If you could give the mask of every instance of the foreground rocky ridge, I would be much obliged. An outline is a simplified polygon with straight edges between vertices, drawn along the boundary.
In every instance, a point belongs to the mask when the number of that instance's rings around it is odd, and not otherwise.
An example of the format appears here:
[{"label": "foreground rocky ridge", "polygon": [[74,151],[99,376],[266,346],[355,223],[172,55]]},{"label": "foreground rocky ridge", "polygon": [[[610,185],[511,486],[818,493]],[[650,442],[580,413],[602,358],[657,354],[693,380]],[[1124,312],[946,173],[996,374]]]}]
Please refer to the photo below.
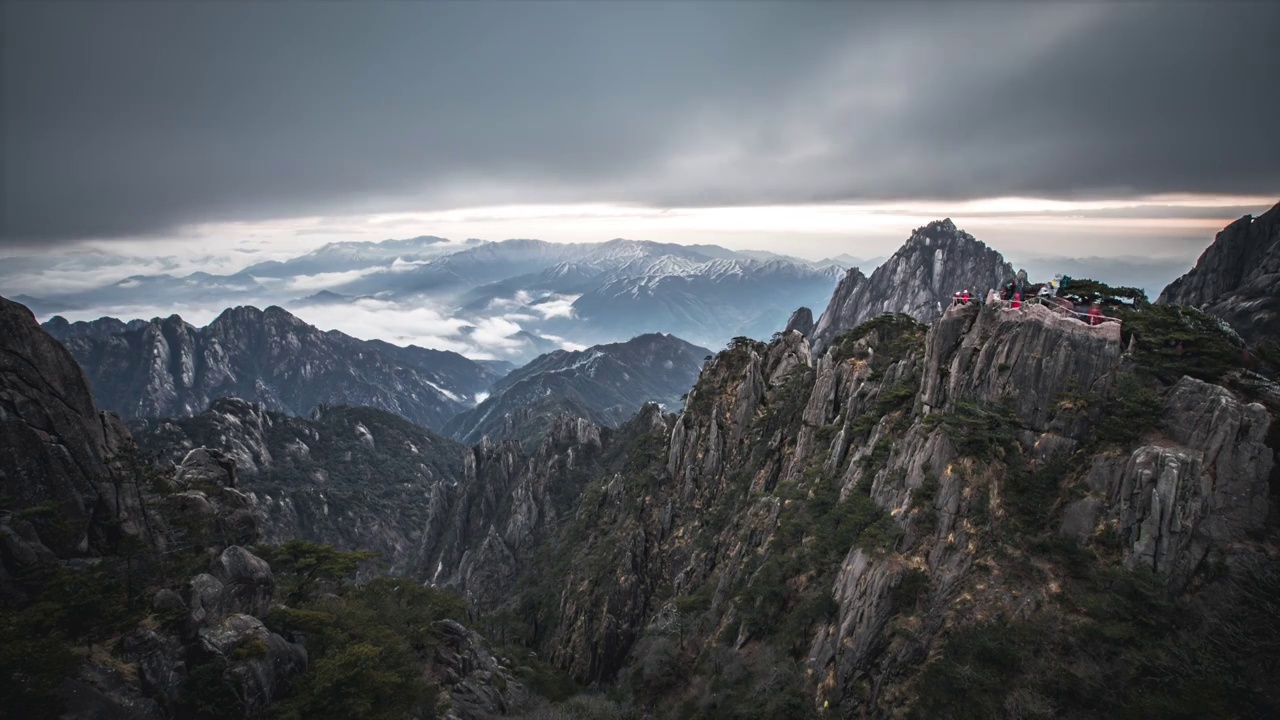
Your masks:
[{"label": "foreground rocky ridge", "polygon": [[319,404],[340,404],[376,407],[436,429],[468,406],[476,394],[484,391],[501,376],[488,366],[451,353],[358,340],[338,332],[322,332],[274,305],[264,311],[251,307],[229,308],[205,328],[194,328],[177,316],[126,324],[112,318],[71,324],[56,316],[42,327],[63,343],[87,373],[97,402],[127,418],[189,417],[204,411],[215,398],[234,396],[261,403],[275,411],[304,416]]},{"label": "foreground rocky ridge", "polygon": [[[254,498],[238,487],[238,461],[269,466],[266,444],[231,448],[239,457],[200,447],[185,453],[180,464],[163,473],[138,457],[129,433],[115,416],[96,410],[83,375],[66,350],[40,329],[27,308],[0,298],[0,593],[0,713],[22,718],[239,718],[271,713],[286,717],[315,717],[317,706],[336,716],[484,718],[522,708],[531,698],[510,661],[496,658],[481,637],[455,621],[466,618],[460,600],[398,580],[376,580],[362,587],[345,584],[342,579],[363,557],[305,543],[247,549],[260,540],[260,513]],[[316,420],[324,430],[377,411],[337,410]],[[256,408],[247,411],[268,426],[292,422]],[[265,553],[284,569],[282,578],[259,553]],[[298,421],[290,430],[318,432]],[[231,423],[244,419],[229,413],[219,418]],[[170,435],[184,431],[181,424],[164,429]]]},{"label": "foreground rocky ridge", "polygon": [[[742,714],[803,716],[825,706],[845,716],[890,716],[912,707],[923,716],[967,715],[937,703],[944,686],[973,698],[978,716],[1029,701],[1051,713],[1077,714],[1090,703],[1047,683],[1043,657],[1069,663],[1079,630],[1100,622],[1141,622],[1145,602],[1174,602],[1206,633],[1231,623],[1200,598],[1238,608],[1250,595],[1239,587],[1275,579],[1276,534],[1269,478],[1275,463],[1272,411],[1226,387],[1188,377],[1162,386],[1127,349],[1159,343],[1159,338],[1131,338],[1119,325],[1090,326],[1037,306],[1016,310],[974,304],[949,309],[928,329],[906,316],[885,316],[838,335],[818,357],[800,332],[785,332],[769,344],[741,340],[709,362],[678,418],[647,409],[619,435],[598,437],[588,425],[563,425],[529,458],[512,444],[479,446],[449,506],[452,525],[435,533],[433,580],[459,587],[490,623],[516,633],[583,683],[620,683],[637,702],[689,717],[731,707]],[[1024,644],[1002,648],[1036,669],[989,686],[948,685],[969,644],[1000,635],[1002,626]],[[1144,688],[1113,641],[1100,641],[1091,662],[1107,668],[1096,702],[1163,703],[1167,695]],[[1235,697],[1180,698],[1208,712],[1277,706],[1262,682]],[[1135,649],[1161,658],[1185,639],[1155,633]],[[715,700],[725,667],[739,664],[739,700]],[[1133,589],[1121,607],[1098,605],[1118,582]],[[1226,650],[1227,663],[1253,662]],[[768,678],[772,691],[751,689]],[[1074,687],[1100,682],[1079,676]]]}]

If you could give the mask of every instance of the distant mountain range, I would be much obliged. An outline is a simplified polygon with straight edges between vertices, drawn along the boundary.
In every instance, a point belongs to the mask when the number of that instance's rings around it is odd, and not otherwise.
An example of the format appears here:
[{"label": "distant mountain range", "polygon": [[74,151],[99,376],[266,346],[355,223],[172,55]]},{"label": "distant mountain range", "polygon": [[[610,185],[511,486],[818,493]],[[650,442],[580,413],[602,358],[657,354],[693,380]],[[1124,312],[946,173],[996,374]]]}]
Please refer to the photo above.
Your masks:
[{"label": "distant mountain range", "polygon": [[501,364],[475,362],[455,353],[360,340],[335,331],[323,332],[276,306],[265,309],[239,307],[227,310],[205,328],[196,328],[177,316],[125,323],[113,318],[71,323],[57,316],[41,326],[69,349],[88,377],[98,404],[127,418],[186,417],[203,412],[213,400],[229,395],[263,403],[268,409],[304,416],[319,404],[362,405],[386,410],[428,427],[438,427],[465,408],[510,368]]},{"label": "distant mountain range", "polygon": [[176,316],[126,322],[113,318],[71,323],[57,315],[41,327],[66,347],[85,371],[99,405],[131,420],[201,417],[222,398],[238,398],[276,413],[305,417],[323,405],[368,406],[470,442],[528,435],[556,415],[566,414],[613,426],[632,416],[644,403],[653,402],[675,409],[692,386],[709,351],[670,335],[648,334],[621,343],[596,346],[580,351],[553,350],[514,372],[509,362],[472,360],[455,353],[356,339],[335,331],[321,332],[279,307],[229,309],[206,327],[196,328]]},{"label": "distant mountain range", "polygon": [[542,437],[554,416],[563,415],[585,418],[599,425],[616,426],[631,418],[645,403],[655,403],[671,412],[682,406],[684,394],[692,387],[710,351],[670,335],[646,334],[622,343],[595,346],[579,352],[558,351],[544,355],[500,380],[490,389],[490,397],[473,409],[456,417],[445,427],[445,433],[462,442],[472,444],[486,436],[495,441],[511,438],[532,443]]},{"label": "distant mountain range", "polygon": [[[842,273],[857,260],[846,255],[815,262],[764,251],[736,251],[713,245],[686,245],[618,239],[600,243],[555,243],[528,239],[456,243],[432,235],[403,240],[332,243],[289,260],[262,262],[226,276],[208,273],[137,275],[84,290],[21,298],[43,318],[60,312],[85,321],[98,315],[169,314],[183,308],[203,310],[237,305],[278,306],[303,315],[308,321],[368,337],[363,319],[371,313],[401,313],[424,308],[441,317],[449,348],[470,348],[469,353],[524,362],[551,350],[622,341],[649,332],[669,332],[700,344],[718,348],[736,335],[766,336],[779,329],[797,304],[824,304]],[[406,320],[405,334],[415,337],[419,327]]]}]

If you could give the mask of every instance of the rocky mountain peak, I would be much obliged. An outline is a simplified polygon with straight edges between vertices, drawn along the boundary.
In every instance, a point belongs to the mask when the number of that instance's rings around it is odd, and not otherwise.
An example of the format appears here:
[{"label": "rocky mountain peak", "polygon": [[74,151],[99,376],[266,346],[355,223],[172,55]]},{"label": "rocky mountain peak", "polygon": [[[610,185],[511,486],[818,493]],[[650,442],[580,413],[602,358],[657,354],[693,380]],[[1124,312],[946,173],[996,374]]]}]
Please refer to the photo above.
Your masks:
[{"label": "rocky mountain peak", "polygon": [[926,324],[940,317],[956,291],[968,289],[980,297],[1013,276],[1013,268],[999,253],[959,228],[948,218],[916,229],[902,247],[868,277],[856,269],[850,269],[837,287],[826,310],[818,320],[811,337],[815,351],[821,351],[838,335],[876,316],[887,313],[905,313]]},{"label": "rocky mountain peak", "polygon": [[1257,218],[1247,215],[1233,222],[1217,234],[1214,241],[1202,254],[1192,269],[1165,288],[1158,299],[1159,303],[1193,306],[1227,321],[1246,341],[1259,342],[1280,337],[1280,202]]},{"label": "rocky mountain peak", "polygon": [[[147,535],[136,487],[120,486],[119,471],[112,465],[133,443],[117,416],[98,412],[84,375],[69,352],[40,328],[29,309],[0,296],[0,479],[5,496],[20,507],[44,506],[49,512],[45,516],[33,515],[29,520],[3,513],[3,531],[20,546],[45,546],[61,557],[90,554],[106,544],[113,524],[131,536]],[[40,553],[5,550],[4,556],[24,565],[24,557],[34,562]],[[9,568],[6,578],[22,568]]]},{"label": "rocky mountain peak", "polygon": [[814,322],[812,311],[807,307],[800,307],[792,314],[784,328],[784,333],[795,331],[807,337],[813,332],[814,326]]},{"label": "rocky mountain peak", "polygon": [[973,236],[959,229],[949,217],[944,219],[932,221],[925,226],[916,229],[909,238],[908,243],[922,243],[928,244],[936,240],[974,240]]}]

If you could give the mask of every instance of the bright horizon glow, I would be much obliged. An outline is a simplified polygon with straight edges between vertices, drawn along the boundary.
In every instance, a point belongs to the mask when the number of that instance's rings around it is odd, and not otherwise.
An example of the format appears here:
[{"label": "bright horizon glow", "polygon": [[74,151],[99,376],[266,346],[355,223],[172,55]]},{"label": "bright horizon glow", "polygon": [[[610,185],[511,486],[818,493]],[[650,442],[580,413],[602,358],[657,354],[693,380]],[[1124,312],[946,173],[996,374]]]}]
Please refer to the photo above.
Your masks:
[{"label": "bright horizon glow", "polygon": [[[1118,200],[1069,201],[1021,197],[988,198],[964,201],[926,201],[689,208],[657,208],[611,203],[505,205],[431,211],[286,218],[248,222],[209,223],[185,227],[168,239],[145,238],[87,241],[77,246],[115,252],[153,253],[161,241],[172,254],[241,254],[227,259],[227,266],[238,269],[266,259],[281,259],[308,252],[330,242],[371,241],[433,235],[459,243],[471,237],[495,241],[512,238],[533,238],[553,242],[599,242],[620,238],[689,244],[719,244],[736,250],[767,250],[817,260],[845,253],[864,258],[889,254],[908,237],[912,230],[932,220],[950,217],[962,228],[1006,254],[1071,255],[1066,249],[1035,245],[1034,239],[1017,237],[1019,228],[1053,236],[1075,236],[1080,245],[1090,246],[1092,236],[1107,240],[1096,249],[1103,255],[1186,257],[1187,242],[1201,250],[1221,227],[1235,219],[1243,206],[1256,214],[1268,209],[1277,199],[1261,196],[1188,195],[1179,193]],[[1151,241],[1151,246],[1117,254],[1117,238]]]},{"label": "bright horizon glow", "polygon": [[[957,201],[927,201],[690,208],[657,208],[610,203],[504,205],[431,211],[281,218],[259,221],[209,223],[185,227],[170,236],[87,241],[42,251],[12,249],[9,254],[75,255],[86,251],[133,258],[137,261],[99,270],[91,279],[71,270],[55,284],[103,285],[132,275],[165,272],[180,276],[194,271],[230,274],[262,261],[289,259],[333,242],[399,239],[425,235],[445,237],[459,250],[467,239],[534,238],[552,242],[601,242],[617,238],[688,244],[716,244],[735,250],[763,250],[815,260],[847,254],[860,259],[882,258],[894,252],[915,228],[945,216],[1016,263],[1057,258],[1120,258],[1189,268],[1221,228],[1244,213],[1260,214],[1276,202],[1270,197],[1178,194],[1130,198],[1070,201],[1025,197],[1004,197]],[[160,248],[168,258],[162,270],[153,259]],[[40,287],[17,290],[37,294]]]}]

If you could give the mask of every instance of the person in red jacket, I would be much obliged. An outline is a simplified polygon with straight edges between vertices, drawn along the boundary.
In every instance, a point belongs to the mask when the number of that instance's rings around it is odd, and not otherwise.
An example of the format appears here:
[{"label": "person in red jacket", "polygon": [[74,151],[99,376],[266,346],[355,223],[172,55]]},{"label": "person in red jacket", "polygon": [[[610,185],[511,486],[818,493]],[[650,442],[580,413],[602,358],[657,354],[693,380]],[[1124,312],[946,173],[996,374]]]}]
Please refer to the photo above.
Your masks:
[{"label": "person in red jacket", "polygon": [[1090,326],[1096,326],[1102,324],[1103,318],[1102,312],[1099,304],[1094,303],[1088,312],[1089,322]]},{"label": "person in red jacket", "polygon": [[1011,309],[1016,309],[1020,308],[1021,304],[1021,293],[1016,291],[1013,295],[1013,298],[1011,302]]}]

